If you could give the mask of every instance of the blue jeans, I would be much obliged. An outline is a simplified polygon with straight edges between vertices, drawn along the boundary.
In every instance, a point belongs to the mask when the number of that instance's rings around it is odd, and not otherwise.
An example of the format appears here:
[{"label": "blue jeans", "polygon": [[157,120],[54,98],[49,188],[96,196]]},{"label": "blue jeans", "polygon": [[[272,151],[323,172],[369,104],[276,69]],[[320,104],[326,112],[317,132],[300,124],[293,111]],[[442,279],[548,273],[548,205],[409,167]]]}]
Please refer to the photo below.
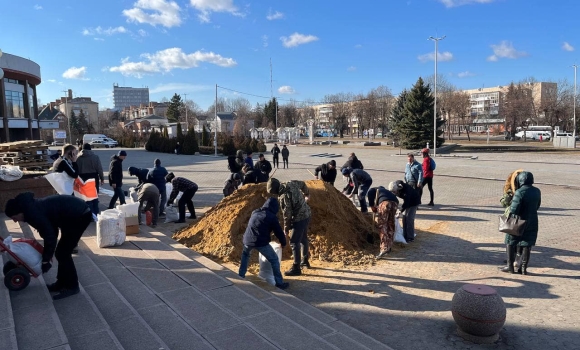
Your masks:
[{"label": "blue jeans", "polygon": [[360,203],[361,211],[361,212],[365,213],[369,211],[368,210],[366,200],[366,196],[372,184],[372,181],[367,182],[369,183],[364,183],[359,186],[358,191],[358,198]]},{"label": "blue jeans", "polygon": [[89,206],[93,214],[97,215],[100,213],[99,206],[99,200],[97,197],[97,199],[90,201],[85,202],[89,205]]},{"label": "blue jeans", "polygon": [[109,209],[114,209],[116,204],[117,199],[119,199],[121,205],[126,204],[125,199],[124,191],[123,191],[121,186],[117,186],[117,187],[113,189],[114,193],[113,197],[112,197],[109,205]]},{"label": "blue jeans", "polygon": [[265,257],[271,264],[275,280],[276,285],[280,285],[284,282],[283,279],[280,268],[280,262],[276,253],[269,243],[268,245],[259,247],[252,247],[244,245],[239,272],[239,277],[245,278],[246,273],[251,253],[254,248]]},{"label": "blue jeans", "polygon": [[165,188],[164,186],[163,190],[160,190],[161,202],[160,200],[159,210],[159,214],[160,214],[164,213],[165,205],[167,201],[167,193]]}]

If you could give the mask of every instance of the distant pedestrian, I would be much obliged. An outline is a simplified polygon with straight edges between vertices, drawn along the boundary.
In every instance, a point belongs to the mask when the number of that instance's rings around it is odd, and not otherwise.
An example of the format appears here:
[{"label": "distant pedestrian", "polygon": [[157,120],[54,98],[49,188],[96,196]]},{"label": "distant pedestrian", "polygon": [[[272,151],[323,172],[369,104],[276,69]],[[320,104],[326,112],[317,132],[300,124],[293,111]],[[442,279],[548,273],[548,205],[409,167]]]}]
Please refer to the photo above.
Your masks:
[{"label": "distant pedestrian", "polygon": [[283,230],[290,241],[290,245],[292,249],[294,262],[292,268],[284,273],[287,276],[297,276],[301,275],[301,268],[304,267],[310,268],[309,259],[309,243],[307,235],[308,228],[311,217],[311,210],[307,203],[309,196],[309,189],[303,181],[292,181],[281,184],[276,178],[269,178],[267,185],[267,192],[278,197],[283,216]]},{"label": "distant pedestrian", "polygon": [[259,160],[255,165],[255,169],[256,169],[269,177],[269,173],[270,174],[272,170],[272,166],[270,162],[269,161],[265,159],[264,154],[260,153],[259,156]]},{"label": "distant pedestrian", "polygon": [[434,200],[433,181],[435,166],[435,162],[429,155],[429,148],[424,148],[421,152],[423,157],[422,166],[423,176],[423,180],[420,187],[420,195],[422,198],[423,190],[427,184],[430,194],[430,202],[427,204],[430,206],[434,206]]},{"label": "distant pedestrian", "polygon": [[420,196],[421,194],[420,189],[423,182],[423,172],[422,165],[416,161],[412,153],[408,153],[407,157],[408,161],[405,168],[405,182],[418,192]]},{"label": "distant pedestrian", "polygon": [[332,185],[334,185],[336,178],[337,174],[336,165],[336,160],[332,160],[327,163],[325,163],[315,168],[315,174],[316,179],[320,179]]},{"label": "distant pedestrian", "polygon": [[176,177],[171,171],[166,177],[166,182],[171,183],[172,185],[172,191],[169,198],[167,204],[171,205],[179,193],[179,192],[183,192],[181,197],[178,202],[179,216],[177,223],[185,223],[185,210],[186,205],[190,213],[189,219],[196,219],[195,208],[192,199],[198,189],[198,185],[191,181],[182,177]]},{"label": "distant pedestrian", "polygon": [[[509,217],[511,212],[511,204],[513,197],[519,186],[517,179],[517,176],[525,169],[519,169],[509,174],[504,184],[503,194],[500,200],[500,202],[505,209],[504,212],[504,216]],[[515,268],[519,270],[521,265],[523,246],[517,246],[517,254],[515,260]],[[506,260],[503,262],[507,264],[508,260]],[[509,245],[506,247],[509,252]]]},{"label": "distant pedestrian", "polygon": [[[100,187],[104,185],[104,176],[102,166],[100,159],[91,149],[90,143],[84,143],[82,151],[77,159],[77,163],[79,175],[84,182],[90,179],[94,179],[97,193],[99,193]],[[91,208],[92,212],[96,215],[100,213],[98,195],[95,200],[89,201],[87,202]]]},{"label": "distant pedestrian", "polygon": [[290,153],[286,145],[283,145],[282,151],[281,152],[283,160],[283,164],[284,168],[289,168],[288,160],[289,158],[289,153]]},{"label": "distant pedestrian", "polygon": [[359,202],[360,204],[361,212],[364,213],[368,212],[366,201],[366,196],[369,189],[372,184],[372,179],[370,175],[365,171],[361,169],[356,169],[346,168],[342,170],[342,174],[349,177],[353,184],[353,188],[351,194],[347,197],[352,198],[356,192],[357,193]]},{"label": "distant pedestrian", "polygon": [[123,176],[122,163],[127,155],[126,151],[121,150],[115,155],[111,157],[111,161],[109,167],[109,184],[113,189],[114,194],[109,204],[109,209],[115,208],[116,202],[118,198],[121,205],[126,204],[124,192],[122,188],[123,182]]},{"label": "distant pedestrian", "polygon": [[164,214],[165,205],[167,201],[166,182],[165,177],[167,176],[168,172],[165,167],[161,166],[161,159],[154,159],[154,167],[148,171],[147,177],[147,181],[156,185],[159,191],[161,199],[159,207],[159,216],[165,215]]},{"label": "distant pedestrian", "polygon": [[61,157],[62,155],[62,150],[58,149],[60,150],[58,150],[50,156],[50,158],[51,160],[55,161]]},{"label": "distant pedestrian", "polygon": [[174,150],[174,153],[177,155],[181,154],[181,146],[179,142],[177,142]]},{"label": "distant pedestrian", "polygon": [[507,248],[507,266],[500,270],[503,272],[515,273],[514,268],[514,263],[517,247],[522,247],[522,259],[520,268],[517,272],[526,276],[532,247],[535,246],[538,233],[538,210],[541,204],[541,191],[537,188],[533,186],[534,180],[532,172],[523,171],[517,175],[518,190],[516,190],[510,205],[510,214],[517,216],[526,221],[526,226],[521,236],[514,236],[506,233],[505,237],[505,241]]},{"label": "distant pedestrian", "polygon": [[376,258],[379,259],[384,257],[391,252],[395,231],[396,212],[398,207],[399,202],[395,194],[381,186],[372,188],[368,191],[368,198],[371,209],[374,213],[377,213],[380,239],[380,251]]},{"label": "distant pedestrian", "polygon": [[244,165],[246,164],[245,161],[243,154],[244,152],[241,150],[237,150],[236,154],[235,161],[241,171]]},{"label": "distant pedestrian", "polygon": [[[8,199],[5,208],[5,214],[16,222],[25,222],[37,230],[44,241],[44,249],[42,255],[42,274],[47,273],[52,267],[51,261],[54,256],[58,262],[58,270],[55,283],[47,285],[49,291],[57,294],[53,296],[54,300],[61,299],[80,293],[77,273],[72,256],[73,252],[85,230],[93,220],[93,215],[88,204],[79,198],[65,195],[61,196],[57,195],[50,196],[39,199],[34,198],[34,194],[30,192],[20,193],[15,199]],[[60,240],[58,240],[59,234],[60,228]]]},{"label": "distant pedestrian", "polygon": [[[146,183],[141,186],[138,192],[138,200],[139,204],[138,215],[138,221],[141,226],[142,222],[142,212],[151,210],[152,218],[152,223],[150,227],[155,228],[157,224],[159,215],[159,211],[160,195],[159,191],[156,185],[150,183]],[[144,206],[145,201],[146,205]]]},{"label": "distant pedestrian", "polygon": [[272,147],[271,152],[273,156],[273,163],[276,168],[279,168],[279,159],[280,149],[277,144],[274,144],[273,149]]},{"label": "distant pedestrian", "polygon": [[231,195],[236,190],[237,190],[241,183],[242,177],[237,173],[232,173],[224,183],[224,186],[223,191],[224,197],[227,197]]},{"label": "distant pedestrian", "polygon": [[398,197],[404,200],[403,204],[401,208],[401,212],[403,219],[403,232],[405,239],[408,243],[413,242],[415,237],[415,228],[414,224],[417,208],[420,203],[420,198],[418,192],[410,185],[400,180],[390,183],[388,189]]},{"label": "distant pedestrian", "polygon": [[280,226],[277,216],[279,208],[278,201],[274,198],[268,198],[261,208],[253,211],[243,237],[243,249],[241,261],[239,269],[239,276],[245,278],[246,273],[251,253],[255,249],[259,251],[268,261],[271,264],[275,280],[276,287],[283,289],[288,288],[289,284],[284,282],[280,268],[280,262],[276,253],[270,244],[272,231],[278,239],[282,247],[286,247],[287,241],[284,232]]},{"label": "distant pedestrian", "polygon": [[252,157],[252,151],[248,151],[247,154],[246,158],[245,158],[244,162],[252,168],[254,168],[254,165]]}]

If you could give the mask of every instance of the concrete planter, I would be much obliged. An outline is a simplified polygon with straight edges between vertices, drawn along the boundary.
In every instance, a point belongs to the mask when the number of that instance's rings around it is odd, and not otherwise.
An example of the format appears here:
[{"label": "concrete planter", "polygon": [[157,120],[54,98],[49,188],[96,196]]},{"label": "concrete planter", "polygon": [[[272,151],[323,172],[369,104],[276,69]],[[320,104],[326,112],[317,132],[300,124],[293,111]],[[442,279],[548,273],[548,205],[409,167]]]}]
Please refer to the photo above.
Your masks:
[{"label": "concrete planter", "polygon": [[486,285],[466,284],[457,290],[452,300],[452,315],[458,327],[458,334],[467,340],[477,343],[494,343],[499,337],[499,332],[505,323],[506,315],[506,307],[501,297],[497,294],[496,290]]}]

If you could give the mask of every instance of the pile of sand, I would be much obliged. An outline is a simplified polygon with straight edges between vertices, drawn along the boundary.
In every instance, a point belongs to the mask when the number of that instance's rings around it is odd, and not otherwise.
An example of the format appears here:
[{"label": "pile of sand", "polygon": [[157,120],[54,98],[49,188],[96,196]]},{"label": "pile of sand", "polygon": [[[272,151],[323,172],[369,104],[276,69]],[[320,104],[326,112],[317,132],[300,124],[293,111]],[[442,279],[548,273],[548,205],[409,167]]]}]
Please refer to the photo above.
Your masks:
[{"label": "pile of sand", "polygon": [[[373,228],[372,220],[360,212],[351,201],[332,186],[319,180],[305,181],[310,191],[309,205],[312,213],[308,234],[310,242],[311,259],[318,259],[322,261],[340,262],[346,265],[354,265],[367,264],[373,261],[373,253],[378,252],[378,230]],[[262,183],[243,187],[208,211],[201,220],[176,233],[173,238],[193,249],[212,258],[225,262],[229,261],[239,263],[242,250],[242,238],[252,211],[261,207],[269,196],[266,191],[266,184]],[[287,247],[284,251],[284,259],[290,258],[290,251]],[[374,238],[374,244],[369,243],[369,235]],[[257,254],[252,254],[255,262]],[[279,218],[282,223],[281,212]]]}]

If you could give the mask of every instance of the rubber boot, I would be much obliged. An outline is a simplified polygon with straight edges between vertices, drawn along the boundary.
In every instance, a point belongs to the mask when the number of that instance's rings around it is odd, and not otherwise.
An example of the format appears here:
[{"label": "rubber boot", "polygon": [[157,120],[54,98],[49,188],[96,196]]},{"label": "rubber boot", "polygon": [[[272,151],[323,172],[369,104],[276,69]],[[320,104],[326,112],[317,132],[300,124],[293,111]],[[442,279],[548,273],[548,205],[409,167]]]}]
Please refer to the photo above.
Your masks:
[{"label": "rubber boot", "polygon": [[301,269],[302,268],[305,267],[309,269],[311,268],[310,263],[309,265],[309,260],[306,256],[306,258],[303,258],[300,264]]},{"label": "rubber boot", "polygon": [[523,246],[521,267],[519,272],[523,275],[527,275],[527,268],[530,258],[531,251],[531,247],[524,247]]},{"label": "rubber boot", "polygon": [[500,272],[511,273],[511,274],[515,273],[514,268],[514,263],[516,255],[516,251],[517,247],[514,245],[515,246],[509,245],[506,246],[507,258],[507,266],[500,268]]},{"label": "rubber boot", "polygon": [[299,276],[301,275],[301,271],[300,264],[293,264],[291,269],[285,272],[285,276]]},{"label": "rubber boot", "polygon": [[517,272],[517,273],[521,273],[521,269],[522,257],[523,247],[521,246],[517,246],[517,253],[514,266],[514,270],[518,271]]}]

